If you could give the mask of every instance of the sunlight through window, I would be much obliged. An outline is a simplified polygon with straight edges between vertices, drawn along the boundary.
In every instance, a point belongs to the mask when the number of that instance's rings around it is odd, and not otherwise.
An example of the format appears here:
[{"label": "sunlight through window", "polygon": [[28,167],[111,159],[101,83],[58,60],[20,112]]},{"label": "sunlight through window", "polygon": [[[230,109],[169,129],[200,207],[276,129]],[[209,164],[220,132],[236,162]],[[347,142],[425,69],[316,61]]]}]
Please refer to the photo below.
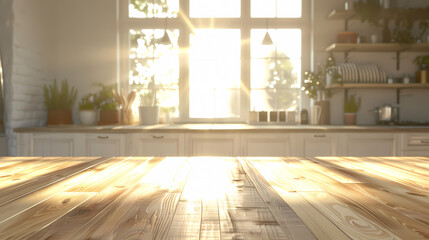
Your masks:
[{"label": "sunlight through window", "polygon": [[302,15],[302,0],[251,0],[251,18],[273,18],[275,17],[280,18],[300,18]]},{"label": "sunlight through window", "polygon": [[251,109],[260,110],[296,110],[298,106],[299,93],[301,78],[301,30],[297,29],[278,29],[276,30],[270,29],[269,33],[275,43],[272,45],[262,45],[262,40],[266,32],[266,29],[253,29],[251,32]]},{"label": "sunlight through window", "polygon": [[241,4],[241,0],[190,0],[190,17],[197,18],[206,18],[210,17],[223,18],[236,18],[240,17]]},{"label": "sunlight through window", "polygon": [[[178,116],[178,111],[179,95],[178,90],[179,68],[179,49],[177,43],[179,34],[179,30],[167,31],[169,35],[173,45],[167,45],[159,44],[160,39],[164,36],[164,29],[130,29],[130,63],[129,82],[131,89],[137,90],[141,94],[150,91],[155,91],[157,103],[163,108],[167,108],[174,116]],[[139,106],[139,101],[136,101],[135,108]]]},{"label": "sunlight through window", "polygon": [[236,29],[196,29],[190,40],[191,45],[189,53],[190,57],[190,118],[230,118],[239,117],[240,109],[240,104],[241,50],[240,30]]}]

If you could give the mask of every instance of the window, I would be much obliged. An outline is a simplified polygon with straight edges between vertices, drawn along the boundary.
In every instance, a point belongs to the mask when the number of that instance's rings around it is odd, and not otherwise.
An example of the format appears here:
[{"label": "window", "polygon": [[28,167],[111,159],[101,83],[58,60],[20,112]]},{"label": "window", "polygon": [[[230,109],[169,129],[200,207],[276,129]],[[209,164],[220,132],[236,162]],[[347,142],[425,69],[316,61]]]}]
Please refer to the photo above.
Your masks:
[{"label": "window", "polygon": [[179,33],[178,30],[166,31],[170,38],[172,45],[159,44],[165,33],[163,29],[131,29],[129,33],[130,45],[130,57],[129,86],[142,95],[150,91],[154,92],[154,97],[161,108],[168,108],[174,117],[178,117],[178,112],[179,94],[178,90],[179,68],[179,49],[177,43]]},{"label": "window", "polygon": [[189,53],[190,65],[190,76],[189,80],[190,90],[190,118],[238,118],[240,115],[240,87],[241,45],[240,30],[236,29],[198,29],[191,35],[190,42],[191,44]]},{"label": "window", "polygon": [[278,29],[276,30],[270,29],[269,33],[274,42],[273,45],[262,45],[261,40],[268,31],[260,29],[252,29],[251,34],[251,108],[259,111],[264,110],[285,110],[292,111],[297,109],[299,100],[301,73],[301,29]]},{"label": "window", "polygon": [[[309,20],[307,10],[309,0],[152,0],[119,0],[121,4],[120,43],[126,54],[122,50],[121,67],[122,77],[128,80],[121,83],[127,89],[134,89],[143,94],[149,91],[155,92],[159,106],[172,110],[177,121],[190,122],[243,122],[247,120],[248,110],[294,110],[299,108],[301,73],[304,64],[305,68],[309,68],[309,41],[303,36],[309,36]],[[273,40],[273,45],[261,45],[267,30]],[[164,35],[165,29],[171,40],[171,45],[159,44]]]}]

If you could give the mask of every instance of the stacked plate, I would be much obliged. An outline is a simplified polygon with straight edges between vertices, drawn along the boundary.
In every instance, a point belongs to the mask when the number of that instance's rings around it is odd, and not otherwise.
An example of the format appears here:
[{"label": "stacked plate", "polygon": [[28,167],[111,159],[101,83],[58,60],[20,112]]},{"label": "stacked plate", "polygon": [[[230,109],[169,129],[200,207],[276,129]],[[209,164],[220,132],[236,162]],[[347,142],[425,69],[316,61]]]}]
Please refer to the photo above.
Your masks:
[{"label": "stacked plate", "polygon": [[387,81],[386,73],[382,70],[375,64],[362,64],[348,63],[338,64],[338,69],[340,74],[341,74],[343,79],[343,83],[386,83]]}]

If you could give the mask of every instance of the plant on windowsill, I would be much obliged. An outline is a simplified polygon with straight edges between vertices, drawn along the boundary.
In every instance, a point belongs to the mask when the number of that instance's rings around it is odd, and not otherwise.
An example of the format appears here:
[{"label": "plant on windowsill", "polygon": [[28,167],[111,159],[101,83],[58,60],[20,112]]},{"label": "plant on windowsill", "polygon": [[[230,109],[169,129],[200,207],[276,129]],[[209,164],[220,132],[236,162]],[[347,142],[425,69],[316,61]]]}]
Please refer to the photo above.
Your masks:
[{"label": "plant on windowsill", "polygon": [[97,108],[95,104],[95,101],[97,97],[96,94],[90,93],[89,94],[83,97],[79,103],[79,110],[80,122],[85,125],[95,125],[97,120]]},{"label": "plant on windowsill", "polygon": [[113,90],[115,90],[117,86],[116,84],[107,85],[101,84],[96,84],[102,88],[99,92],[95,101],[96,105],[100,108],[98,125],[116,125],[121,123],[120,112],[118,105],[113,95]]},{"label": "plant on windowsill", "polygon": [[67,80],[64,80],[61,84],[61,89],[59,89],[56,79],[54,79],[54,83],[51,85],[44,85],[44,92],[45,104],[47,108],[48,112],[48,118],[47,123],[48,125],[69,124],[73,124],[72,117],[72,108],[76,100],[77,94],[77,90],[73,87],[69,90],[69,86]]},{"label": "plant on windowsill", "polygon": [[357,98],[353,95],[352,94],[349,98],[347,94],[345,97],[344,106],[344,124],[347,125],[356,125],[356,115],[358,110],[359,110],[361,102],[361,100],[360,96],[358,100],[355,99]]}]

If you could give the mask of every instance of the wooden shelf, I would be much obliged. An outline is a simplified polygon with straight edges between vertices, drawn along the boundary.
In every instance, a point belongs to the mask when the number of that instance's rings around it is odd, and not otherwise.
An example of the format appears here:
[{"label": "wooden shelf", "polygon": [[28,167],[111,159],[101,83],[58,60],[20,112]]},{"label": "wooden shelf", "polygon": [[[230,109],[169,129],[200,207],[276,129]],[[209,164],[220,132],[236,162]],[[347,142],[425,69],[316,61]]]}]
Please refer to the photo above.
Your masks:
[{"label": "wooden shelf", "polygon": [[[328,14],[327,19],[332,20],[358,20],[360,19],[356,12],[353,10],[333,10]],[[407,11],[404,9],[381,9],[380,12],[380,19],[387,18],[391,18],[395,16],[400,12]],[[420,18],[429,19],[429,15],[428,10],[424,9],[421,9],[416,12],[414,12],[417,16],[415,17]],[[412,8],[411,11],[413,10]]]},{"label": "wooden shelf", "polygon": [[429,52],[429,44],[427,43],[412,44],[408,45],[395,43],[363,43],[359,44],[351,43],[334,43],[326,48],[326,51],[331,52],[405,52],[403,51],[410,52]]},{"label": "wooden shelf", "polygon": [[325,87],[328,89],[409,89],[416,88],[414,89],[421,88],[429,88],[429,83],[414,83],[406,84],[398,83],[394,84],[380,83],[347,83],[343,84],[335,84],[328,86]]},{"label": "wooden shelf", "polygon": [[327,17],[327,19],[332,20],[345,20],[358,19],[358,17],[355,11],[353,10],[332,10]]}]

